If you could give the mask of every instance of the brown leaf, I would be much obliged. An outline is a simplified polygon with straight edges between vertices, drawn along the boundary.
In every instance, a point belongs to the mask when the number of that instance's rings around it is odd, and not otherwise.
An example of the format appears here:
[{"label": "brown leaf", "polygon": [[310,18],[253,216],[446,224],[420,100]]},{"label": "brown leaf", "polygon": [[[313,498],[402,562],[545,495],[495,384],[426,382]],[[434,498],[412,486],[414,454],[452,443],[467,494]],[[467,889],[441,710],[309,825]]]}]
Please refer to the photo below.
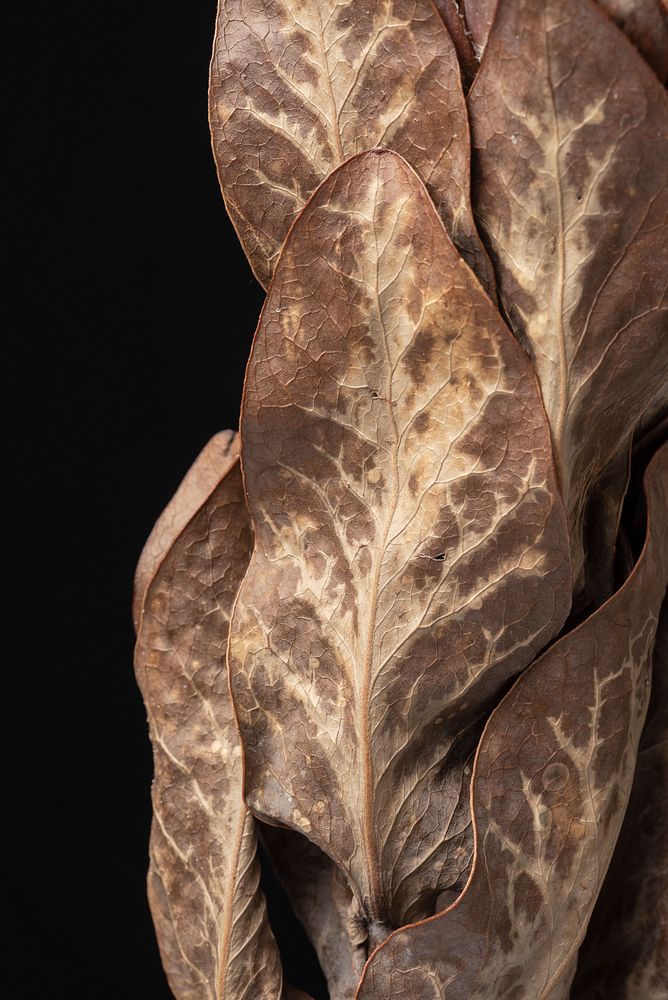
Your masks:
[{"label": "brown leaf", "polygon": [[226,205],[258,280],[266,286],[291,223],[319,183],[349,156],[380,145],[402,153],[423,178],[458,247],[491,292],[494,283],[490,264],[477,234],[470,207],[470,146],[467,115],[456,53],[449,35],[430,0],[377,0],[372,4],[354,0],[220,0],[210,79],[210,118],[215,158]]},{"label": "brown leaf", "polygon": [[469,88],[477,71],[478,63],[466,27],[462,11],[457,0],[434,0],[435,5],[439,12],[448,30],[458,56],[462,78],[465,89]]},{"label": "brown leaf", "polygon": [[239,447],[237,435],[232,431],[225,431],[217,434],[208,442],[182,481],[173,497],[158,519],[141,553],[135,573],[133,600],[133,619],[136,633],[138,632],[146,591],[160,563],[178,537],[188,521],[210,495],[238,459]]},{"label": "brown leaf", "polygon": [[[588,577],[587,597],[607,596],[620,510],[627,479],[629,448],[635,422],[668,376],[668,353],[666,337],[668,272],[666,159],[668,146],[668,96],[653,74],[591,0],[575,4],[567,0],[501,0],[483,62],[469,97],[477,169],[475,191],[477,215],[497,270],[501,298],[514,330],[534,360],[551,426],[562,488],[569,518],[576,592],[582,592]],[[592,515],[604,498],[608,521]]]},{"label": "brown leaf", "polygon": [[474,50],[479,62],[487,43],[499,0],[462,0],[464,16],[468,32],[472,42]]},{"label": "brown leaf", "polygon": [[417,175],[396,153],[375,151],[350,160],[321,186],[288,237],[258,327],[246,380],[242,414],[242,461],[255,537],[254,553],[234,611],[229,652],[233,688],[244,742],[247,801],[258,815],[304,832],[344,870],[370,923],[372,941],[414,916],[433,911],[440,890],[457,885],[469,862],[471,840],[467,786],[469,757],[477,739],[479,717],[509,678],[522,669],[560,628],[569,606],[570,576],[564,515],[555,480],[547,425],[530,363],[452,244]]},{"label": "brown leaf", "polygon": [[656,73],[660,80],[665,83],[668,77],[668,16],[666,11],[662,9],[660,0],[597,0],[600,6],[614,21],[636,47]]},{"label": "brown leaf", "polygon": [[488,720],[476,759],[472,791],[476,845],[473,873],[460,899],[445,913],[395,933],[370,959],[358,995],[361,1000],[401,996],[411,1000],[491,1000],[512,996],[514,1000],[554,1000],[565,997],[574,959],[611,856],[628,799],[648,697],[652,645],[668,574],[668,445],[651,464],[645,481],[650,520],[645,549],[623,588],[583,624],[555,644],[524,673]]},{"label": "brown leaf", "polygon": [[[155,775],[152,794],[154,814],[150,848],[149,897],[164,966],[173,992],[179,1000],[255,1000],[281,997],[282,974],[260,887],[254,822],[243,802],[241,749],[229,692],[225,656],[230,609],[250,553],[250,534],[234,438],[219,435],[207,446],[179,490],[160,531],[160,560],[147,591],[136,650],[136,673],[146,705],[154,751]],[[219,484],[211,489],[218,468]]]},{"label": "brown leaf", "polygon": [[581,952],[572,1000],[664,1000],[668,986],[668,800],[665,791],[668,787],[668,600],[665,600],[659,624],[653,662],[651,701],[646,725],[642,735],[631,796],[617,846]]},{"label": "brown leaf", "polygon": [[261,835],[262,842],[296,914],[314,947],[327,982],[330,1000],[351,1000],[360,979],[367,956],[366,941],[366,927],[352,893],[342,873],[326,855],[310,841],[293,830],[264,825]]}]

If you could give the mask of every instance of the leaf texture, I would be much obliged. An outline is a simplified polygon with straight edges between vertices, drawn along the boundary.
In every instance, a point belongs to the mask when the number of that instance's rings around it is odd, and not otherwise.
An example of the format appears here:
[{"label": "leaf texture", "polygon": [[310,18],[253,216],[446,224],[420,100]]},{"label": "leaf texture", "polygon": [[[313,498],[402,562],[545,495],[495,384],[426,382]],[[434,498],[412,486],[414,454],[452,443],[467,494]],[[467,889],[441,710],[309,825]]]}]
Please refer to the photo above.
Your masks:
[{"label": "leaf texture", "polygon": [[434,0],[435,5],[439,12],[447,28],[456,50],[459,62],[462,79],[465,89],[469,88],[477,72],[478,64],[459,3],[455,0]]},{"label": "leaf texture", "polygon": [[666,161],[668,146],[668,96],[638,54],[620,39],[618,31],[590,0],[575,4],[569,0],[500,0],[484,59],[469,96],[476,169],[474,198],[479,222],[496,268],[501,299],[514,330],[534,360],[550,422],[570,527],[576,592],[599,599],[608,593],[619,512],[627,481],[629,448],[634,425],[668,376],[668,245],[664,237],[668,213]]},{"label": "leaf texture", "polygon": [[168,505],[158,519],[143,549],[135,572],[133,602],[133,619],[136,633],[138,632],[147,589],[159,565],[195,511],[200,508],[226,474],[238,460],[239,450],[237,435],[232,431],[225,431],[217,434],[209,441],[189,470]]},{"label": "leaf texture", "polygon": [[468,32],[475,52],[479,62],[487,43],[499,0],[462,0],[465,20]]},{"label": "leaf texture", "polygon": [[[172,991],[179,1000],[279,1000],[282,990],[282,974],[276,946],[269,928],[259,878],[254,822],[243,802],[241,748],[233,712],[225,664],[225,650],[231,606],[249,557],[250,535],[238,461],[238,441],[221,434],[208,445],[182,485],[159,532],[161,559],[147,590],[136,652],[136,674],[146,704],[154,752],[155,776],[152,793],[154,814],[150,846],[149,899],[164,965]],[[220,482],[211,491],[217,465]]]},{"label": "leaf texture", "polygon": [[473,221],[470,203],[470,143],[467,116],[455,48],[430,0],[378,0],[372,4],[352,0],[220,0],[210,79],[210,118],[215,159],[226,204],[257,279],[266,287],[289,227],[318,184],[348,157],[376,146],[390,147],[405,156],[423,178],[457,245],[490,291],[493,287],[493,274]]},{"label": "leaf texture", "polygon": [[646,544],[634,571],[620,591],[580,626],[553,645],[520,678],[489,719],[476,758],[472,788],[476,851],[471,879],[458,901],[442,914],[393,934],[370,958],[358,994],[359,1000],[404,997],[408,1000],[558,1000],[566,997],[575,957],[612,854],[632,784],[638,744],[647,706],[652,646],[668,576],[668,446],[651,463],[646,479],[649,520]]},{"label": "leaf texture", "polygon": [[367,958],[366,939],[366,926],[349,887],[342,873],[327,855],[301,834],[289,829],[264,826],[261,833],[261,840],[297,917],[300,921],[313,945],[326,978],[330,1000],[351,1000],[358,984]]},{"label": "leaf texture", "polygon": [[471,837],[467,783],[481,716],[507,679],[520,671],[561,627],[569,606],[570,581],[565,520],[552,463],[549,434],[531,365],[449,239],[417,175],[396,153],[375,151],[353,158],[322,184],[288,237],[262,314],[247,372],[241,421],[243,471],[255,537],[254,553],[234,610],[229,649],[232,684],[244,745],[247,801],[259,816],[302,831],[344,870],[369,922],[371,942],[410,919],[434,911],[437,894],[461,881],[470,863]]},{"label": "leaf texture", "polygon": [[668,798],[665,794],[668,783],[668,600],[664,600],[654,652],[651,701],[646,725],[642,735],[630,801],[615,852],[580,955],[573,1000],[664,1000],[668,986]]},{"label": "leaf texture", "polygon": [[668,77],[668,12],[662,8],[660,0],[598,0],[599,5],[615,22],[640,52],[664,84]]}]

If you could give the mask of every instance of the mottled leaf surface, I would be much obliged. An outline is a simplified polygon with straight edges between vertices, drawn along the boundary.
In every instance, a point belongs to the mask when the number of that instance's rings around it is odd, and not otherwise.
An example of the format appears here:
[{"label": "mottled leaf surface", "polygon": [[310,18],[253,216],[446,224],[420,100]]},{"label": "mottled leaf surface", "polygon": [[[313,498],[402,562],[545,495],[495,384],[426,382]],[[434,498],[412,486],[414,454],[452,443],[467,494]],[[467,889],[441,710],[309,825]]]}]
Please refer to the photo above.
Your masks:
[{"label": "mottled leaf surface", "polygon": [[642,735],[631,796],[617,846],[581,952],[572,1000],[664,1000],[668,989],[668,799],[666,792],[668,788],[668,601],[664,601],[654,652],[650,706],[646,725]]},{"label": "mottled leaf surface", "polygon": [[435,5],[439,12],[447,28],[456,50],[459,61],[462,80],[466,90],[470,86],[477,71],[478,64],[466,26],[461,6],[457,0],[434,0]]},{"label": "mottled leaf surface", "polygon": [[229,649],[233,688],[244,744],[247,800],[258,814],[302,831],[344,869],[369,922],[371,939],[379,940],[389,927],[434,910],[437,893],[459,882],[470,863],[471,837],[467,787],[470,755],[478,736],[478,718],[509,677],[521,670],[559,629],[568,610],[570,583],[565,520],[554,473],[547,425],[530,363],[452,244],[421,182],[404,160],[389,151],[357,156],[332,175],[311,200],[288,238],[263,310],[248,369],[242,408],[242,462],[256,542],[235,609]]},{"label": "mottled leaf surface", "polygon": [[[163,961],[171,988],[178,1000],[269,1000],[281,997],[282,975],[276,946],[267,921],[264,899],[260,891],[254,822],[243,802],[241,748],[231,701],[225,661],[225,651],[231,606],[250,553],[250,533],[238,463],[232,458],[238,449],[235,441],[218,437],[200,455],[201,469],[191,470],[179,495],[178,515],[165,521],[171,538],[146,593],[136,651],[136,672],[147,710],[154,752],[155,776],[152,793],[154,816],[150,843],[149,898]],[[218,462],[219,484],[209,491]]]},{"label": "mottled leaf surface", "polygon": [[258,280],[266,286],[291,223],[319,183],[349,156],[381,145],[403,154],[421,175],[458,246],[490,290],[494,284],[490,264],[478,238],[470,207],[470,145],[467,116],[456,53],[448,32],[430,0],[374,0],[373,4],[350,0],[220,0],[211,69],[210,114],[214,153],[226,205]]},{"label": "mottled leaf surface", "polygon": [[655,72],[661,81],[665,83],[668,76],[668,12],[662,8],[660,0],[598,0],[599,5],[614,21],[636,47]]},{"label": "mottled leaf surface", "polygon": [[499,0],[462,0],[463,11],[468,32],[472,41],[473,47],[479,62],[488,40]]},{"label": "mottled leaf surface", "polygon": [[237,435],[232,431],[225,431],[217,434],[208,442],[180,484],[175,494],[156,522],[143,549],[135,572],[133,600],[133,622],[138,632],[146,591],[160,563],[187,523],[216,487],[229,469],[238,461],[239,447]]},{"label": "mottled leaf surface", "polygon": [[[478,220],[496,266],[501,298],[511,324],[535,362],[550,423],[570,526],[576,591],[583,591],[586,571],[593,597],[604,596],[608,588],[620,506],[626,485],[629,447],[635,422],[668,376],[668,245],[665,235],[668,212],[668,96],[650,69],[593,2],[501,0],[484,59],[469,96],[476,168],[475,201]],[[592,516],[602,498],[608,515]]]},{"label": "mottled leaf surface", "polygon": [[359,992],[360,1000],[403,998],[417,1000],[561,1000],[566,997],[572,965],[608,865],[628,801],[648,698],[652,648],[659,612],[668,579],[668,450],[666,446],[649,467],[646,482],[649,516],[647,540],[640,559],[623,588],[579,627],[558,641],[523,674],[489,719],[476,758],[472,789],[476,850],[471,879],[458,901],[444,913],[394,934],[370,959]]},{"label": "mottled leaf surface", "polygon": [[327,982],[330,1000],[351,1000],[361,977],[367,955],[367,942],[366,924],[342,872],[318,847],[301,834],[291,829],[262,826],[261,840],[296,915],[302,924],[314,947]]}]

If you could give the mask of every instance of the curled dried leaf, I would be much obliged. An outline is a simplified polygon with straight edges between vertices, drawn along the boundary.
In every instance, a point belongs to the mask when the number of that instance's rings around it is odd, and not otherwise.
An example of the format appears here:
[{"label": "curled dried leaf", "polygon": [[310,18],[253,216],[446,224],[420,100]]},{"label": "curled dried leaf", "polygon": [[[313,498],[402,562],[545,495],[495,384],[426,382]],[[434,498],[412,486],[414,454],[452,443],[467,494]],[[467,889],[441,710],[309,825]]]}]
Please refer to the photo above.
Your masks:
[{"label": "curled dried leaf", "polygon": [[614,21],[636,47],[664,84],[668,78],[668,11],[662,8],[660,0],[597,0],[600,6]]},{"label": "curled dried leaf", "polygon": [[668,889],[668,798],[657,791],[668,789],[668,603],[666,599],[660,619],[653,660],[651,701],[646,724],[641,739],[631,797],[618,842],[580,954],[572,1000],[663,1000],[668,982]]},{"label": "curled dried leaf", "polygon": [[302,835],[285,828],[262,826],[261,840],[296,914],[313,945],[326,978],[330,1000],[351,1000],[360,979],[367,956],[366,941],[366,927],[354,897],[342,873],[328,856]]},{"label": "curled dried leaf", "polygon": [[263,310],[247,372],[241,423],[243,471],[255,537],[253,556],[233,613],[229,651],[232,685],[244,743],[247,800],[258,815],[302,831],[344,870],[367,918],[372,942],[407,920],[433,911],[440,891],[460,884],[470,862],[469,763],[482,715],[508,679],[524,667],[561,627],[569,607],[570,575],[566,526],[552,461],[549,432],[531,364],[453,246],[417,174],[394,152],[370,152],[350,160],[320,187],[288,237]]},{"label": "curled dried leaf", "polygon": [[668,96],[648,67],[591,0],[573,5],[569,0],[500,0],[485,56],[469,98],[476,166],[475,199],[477,217],[496,267],[501,299],[514,330],[534,360],[551,426],[561,485],[569,519],[576,590],[584,603],[606,597],[611,588],[614,546],[628,473],[628,454],[635,424],[668,377],[668,273],[666,155],[668,140]]},{"label": "curled dried leaf", "polygon": [[254,822],[243,801],[241,748],[233,712],[225,664],[225,650],[231,606],[250,554],[250,530],[245,509],[236,438],[228,433],[212,440],[191,470],[148,545],[140,580],[152,575],[144,600],[135,658],[137,678],[147,707],[156,774],[152,792],[154,815],[150,844],[149,899],[163,962],[173,992],[179,1000],[272,1000],[282,996],[282,973],[276,946],[268,925],[264,899],[260,889]]},{"label": "curled dried leaf", "polygon": [[439,12],[447,28],[456,50],[459,61],[462,79],[465,89],[469,88],[477,72],[478,64],[459,3],[455,0],[434,0],[435,5]]},{"label": "curled dried leaf", "polygon": [[649,466],[645,482],[649,514],[646,545],[628,581],[600,610],[543,654],[521,677],[488,720],[476,758],[472,788],[476,849],[473,871],[463,895],[445,913],[397,932],[370,957],[358,995],[360,1000],[400,996],[416,1000],[496,1000],[500,995],[520,1000],[559,1000],[566,995],[576,955],[613,851],[631,789],[639,740],[647,707],[652,649],[660,607],[668,580],[668,449],[666,445]]},{"label": "curled dried leaf", "polygon": [[289,227],[319,183],[348,157],[380,145],[403,154],[420,174],[459,248],[491,292],[494,282],[490,264],[477,233],[470,206],[470,145],[467,116],[456,53],[450,37],[430,0],[378,0],[372,4],[350,0],[268,0],[220,0],[211,69],[210,114],[214,153],[226,205],[258,280],[266,287]]},{"label": "curled dried leaf", "polygon": [[223,431],[211,438],[189,470],[169,503],[156,522],[141,553],[135,573],[133,593],[133,619],[136,633],[139,629],[146,592],[161,562],[192,516],[203,504],[227,473],[239,459],[239,445],[237,435],[232,431]]},{"label": "curled dried leaf", "polygon": [[462,0],[465,22],[478,61],[480,61],[488,40],[499,0]]}]

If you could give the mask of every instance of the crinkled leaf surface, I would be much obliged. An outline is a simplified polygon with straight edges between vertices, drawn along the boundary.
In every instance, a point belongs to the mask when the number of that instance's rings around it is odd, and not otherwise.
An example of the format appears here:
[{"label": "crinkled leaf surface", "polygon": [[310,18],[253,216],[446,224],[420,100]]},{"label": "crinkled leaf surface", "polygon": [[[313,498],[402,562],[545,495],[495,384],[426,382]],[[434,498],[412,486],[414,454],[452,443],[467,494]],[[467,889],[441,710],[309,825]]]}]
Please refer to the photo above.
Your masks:
[{"label": "crinkled leaf surface", "polygon": [[313,843],[296,831],[278,827],[262,826],[261,840],[296,915],[302,924],[314,947],[327,982],[330,1000],[351,1000],[361,977],[367,955],[366,940],[366,925],[359,911],[359,907],[340,869]]},{"label": "crinkled leaf surface", "polygon": [[632,784],[637,749],[648,700],[652,646],[668,576],[668,445],[651,464],[645,481],[650,520],[645,548],[625,586],[586,621],[547,650],[521,677],[488,720],[476,759],[472,788],[476,851],[471,879],[459,900],[442,914],[394,934],[370,959],[359,992],[359,1000],[404,997],[408,1000],[537,1000],[566,998],[572,964],[612,854]]},{"label": "crinkled leaf surface", "polygon": [[[668,215],[668,96],[647,65],[592,2],[500,0],[485,56],[469,97],[476,167],[475,198],[477,216],[497,270],[501,298],[512,325],[534,360],[550,422],[570,526],[576,591],[584,590],[586,549],[592,596],[605,596],[627,475],[629,446],[634,424],[668,375],[668,245],[664,234]],[[589,503],[601,506],[594,493],[600,481],[608,517],[587,517]]]},{"label": "crinkled leaf surface", "polygon": [[480,61],[488,40],[499,0],[461,0],[467,29],[477,56]]},{"label": "crinkled leaf surface", "polygon": [[651,701],[646,725],[642,735],[630,801],[612,861],[581,951],[573,1000],[664,1000],[668,984],[668,801],[665,791],[668,787],[668,601],[664,601],[654,652]]},{"label": "crinkled leaf surface", "polygon": [[169,503],[158,519],[141,553],[135,573],[133,600],[133,619],[136,632],[139,628],[146,591],[160,563],[190,519],[217,486],[226,473],[238,461],[239,451],[237,436],[233,431],[225,431],[217,434],[209,441],[189,470]]},{"label": "crinkled leaf surface", "polygon": [[[178,1000],[269,1000],[281,997],[282,975],[276,946],[267,921],[264,899],[260,891],[254,822],[243,802],[241,748],[229,692],[225,655],[230,610],[250,553],[250,532],[244,501],[236,442],[221,436],[206,448],[177,496],[178,517],[168,516],[172,544],[161,546],[163,554],[146,593],[136,651],[136,672],[147,709],[156,770],[152,793],[154,814],[150,845],[149,898],[163,961],[171,987]],[[209,492],[218,461],[219,485]]]},{"label": "crinkled leaf surface", "polygon": [[463,84],[467,90],[477,72],[478,64],[466,26],[461,8],[458,0],[434,0],[435,5],[439,12],[447,28],[456,50],[459,61]]},{"label": "crinkled leaf surface", "polygon": [[665,83],[668,76],[668,12],[662,8],[660,0],[597,0],[600,6],[610,16],[636,47],[654,70],[661,81]]},{"label": "crinkled leaf surface", "polygon": [[226,204],[258,280],[266,286],[291,223],[319,183],[348,157],[376,146],[390,147],[405,156],[421,175],[458,246],[490,290],[494,282],[490,265],[479,239],[471,213],[469,172],[470,146],[467,116],[456,53],[448,32],[430,0],[374,0],[373,4],[352,0],[220,0],[211,69],[210,114],[214,153]]},{"label": "crinkled leaf surface", "polygon": [[566,526],[552,462],[548,428],[530,363],[454,247],[415,172],[395,153],[375,151],[350,160],[321,186],[288,237],[258,327],[245,384],[241,426],[243,471],[255,536],[254,553],[234,611],[229,651],[233,688],[244,744],[247,800],[257,814],[302,831],[343,868],[369,921],[372,941],[409,918],[433,911],[438,892],[458,883],[468,866],[471,846],[467,775],[479,717],[509,677],[521,670],[559,629],[568,610],[570,586]]}]

